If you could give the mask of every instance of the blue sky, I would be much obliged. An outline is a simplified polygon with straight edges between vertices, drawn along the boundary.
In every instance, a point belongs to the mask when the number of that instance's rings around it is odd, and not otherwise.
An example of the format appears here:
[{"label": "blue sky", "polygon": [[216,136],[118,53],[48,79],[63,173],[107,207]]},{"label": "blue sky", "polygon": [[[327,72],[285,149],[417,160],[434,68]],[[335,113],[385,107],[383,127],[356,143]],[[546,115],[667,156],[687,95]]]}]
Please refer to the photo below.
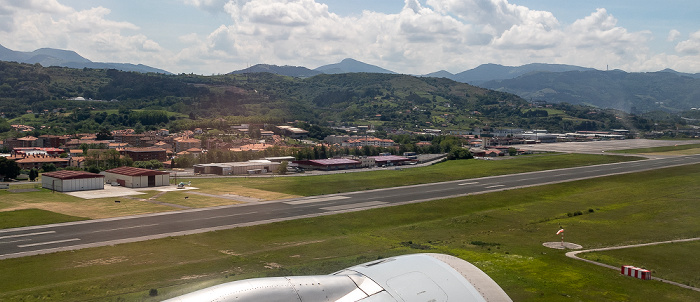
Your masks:
[{"label": "blue sky", "polygon": [[561,0],[233,0],[0,0],[0,44],[14,50],[29,51],[43,47],[73,50],[92,61],[141,63],[173,72],[206,74],[225,73],[259,63],[304,66],[313,68],[351,58],[402,73],[423,74],[443,69],[455,73],[487,63],[510,65],[537,63],[571,64],[602,69],[608,66],[629,71],[653,71],[669,68],[685,72],[700,73],[700,2],[688,0],[650,1],[646,0],[586,1]]}]

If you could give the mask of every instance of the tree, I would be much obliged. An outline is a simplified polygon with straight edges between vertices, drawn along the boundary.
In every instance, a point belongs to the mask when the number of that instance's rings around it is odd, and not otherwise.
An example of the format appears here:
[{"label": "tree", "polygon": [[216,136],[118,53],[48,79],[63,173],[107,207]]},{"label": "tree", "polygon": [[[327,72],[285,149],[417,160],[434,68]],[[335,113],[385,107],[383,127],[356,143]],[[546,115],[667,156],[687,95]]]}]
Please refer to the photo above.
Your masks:
[{"label": "tree", "polygon": [[278,173],[281,175],[285,175],[287,173],[288,161],[282,161],[278,169]]},{"label": "tree", "polygon": [[517,154],[517,149],[513,147],[509,147],[508,150],[509,156],[516,156]]},{"label": "tree", "polygon": [[15,178],[19,175],[21,170],[18,164],[13,160],[8,159],[4,157],[0,157],[0,175],[4,178],[14,179]]},{"label": "tree", "polygon": [[43,165],[42,163],[41,169],[45,172],[52,172],[57,170],[57,167],[52,163],[44,163]]},{"label": "tree", "polygon": [[33,168],[29,171],[28,176],[30,181],[35,181],[38,176],[38,171],[34,168]]}]

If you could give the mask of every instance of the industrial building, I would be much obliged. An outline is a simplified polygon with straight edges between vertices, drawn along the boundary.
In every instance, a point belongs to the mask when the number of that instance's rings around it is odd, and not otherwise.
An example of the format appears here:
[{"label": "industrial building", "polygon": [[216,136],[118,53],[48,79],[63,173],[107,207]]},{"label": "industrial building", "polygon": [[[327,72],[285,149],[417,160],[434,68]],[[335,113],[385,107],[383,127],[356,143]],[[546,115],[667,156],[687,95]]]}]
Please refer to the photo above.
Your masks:
[{"label": "industrial building", "polygon": [[279,170],[280,163],[267,160],[252,160],[247,162],[214,163],[210,164],[202,164],[194,165],[194,172],[201,174],[231,175],[239,175],[262,174],[271,172],[275,172]]},{"label": "industrial building", "polygon": [[347,159],[320,159],[318,160],[306,160],[294,161],[293,163],[297,165],[301,168],[311,170],[323,170],[327,171],[336,170],[350,169],[361,168],[362,162],[357,160]]},{"label": "industrial building", "polygon": [[170,173],[166,172],[140,168],[130,167],[120,167],[105,171],[104,174],[106,183],[118,184],[121,186],[131,188],[139,188],[163,186],[169,186],[169,177]]},{"label": "industrial building", "polygon": [[73,171],[66,170],[62,171],[58,171],[45,173],[42,174],[42,187],[48,189],[61,192],[88,191],[86,190],[100,190],[104,189],[104,180],[105,176],[98,174],[81,171]]},{"label": "industrial building", "polygon": [[384,156],[370,156],[369,158],[374,160],[376,166],[381,166],[379,167],[388,166],[393,166],[402,165],[406,163],[412,161],[408,158],[399,156],[391,155],[386,155]]}]

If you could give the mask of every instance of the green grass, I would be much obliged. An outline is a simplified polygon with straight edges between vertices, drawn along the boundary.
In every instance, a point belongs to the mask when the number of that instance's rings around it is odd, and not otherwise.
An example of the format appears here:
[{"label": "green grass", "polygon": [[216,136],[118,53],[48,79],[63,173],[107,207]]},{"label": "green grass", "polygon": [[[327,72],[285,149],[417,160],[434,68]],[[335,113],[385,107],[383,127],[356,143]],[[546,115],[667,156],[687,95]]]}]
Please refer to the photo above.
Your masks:
[{"label": "green grass", "polygon": [[694,242],[674,243],[642,247],[579,254],[580,257],[607,264],[619,267],[626,265],[631,265],[648,269],[652,272],[652,276],[674,281],[695,287],[700,287],[700,253],[696,252],[700,249],[700,241],[692,241]]},{"label": "green grass", "polygon": [[86,218],[71,216],[38,209],[26,209],[24,210],[19,210],[4,212],[0,212],[0,229],[22,227],[35,225],[39,225],[85,220],[88,218]]},{"label": "green grass", "polygon": [[[452,254],[471,262],[495,279],[515,301],[644,301],[652,297],[657,301],[699,301],[700,293],[653,281],[645,282],[622,276],[616,271],[565,257],[564,252],[543,247],[543,242],[560,240],[555,233],[561,225],[567,229],[567,240],[590,248],[695,237],[699,232],[700,164],[659,170],[471,196],[336,215],[304,219],[193,235],[0,261],[0,301],[156,301],[219,283],[253,277],[286,275],[327,274],[342,268],[383,257],[420,252],[435,252]],[[686,260],[669,258],[658,264],[673,270]],[[697,249],[691,245],[678,245],[676,254],[689,254]],[[156,288],[160,294],[157,298],[148,298],[148,290]],[[583,211],[583,215],[570,217],[565,213]],[[692,282],[681,277],[674,281]]]},{"label": "green grass", "polygon": [[615,153],[635,154],[650,153],[658,153],[665,152],[680,151],[700,148],[700,144],[689,144],[685,145],[665,146],[660,147],[640,148],[635,149],[615,150],[608,151],[608,152]]},{"label": "green grass", "polygon": [[506,160],[485,161],[477,160],[467,160],[449,161],[426,167],[397,170],[391,170],[299,177],[261,178],[250,178],[188,179],[192,181],[194,186],[216,191],[225,190],[227,185],[248,187],[263,190],[293,195],[308,196],[357,191],[455,180],[554,169],[637,160],[639,157],[580,154],[548,154],[539,156],[521,156]]}]

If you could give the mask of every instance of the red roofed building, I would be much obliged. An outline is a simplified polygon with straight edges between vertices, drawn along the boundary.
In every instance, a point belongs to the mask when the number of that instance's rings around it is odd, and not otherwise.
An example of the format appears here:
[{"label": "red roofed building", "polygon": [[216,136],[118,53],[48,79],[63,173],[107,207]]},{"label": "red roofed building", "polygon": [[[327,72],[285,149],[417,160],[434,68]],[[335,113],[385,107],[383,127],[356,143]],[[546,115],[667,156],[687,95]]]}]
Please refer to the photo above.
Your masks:
[{"label": "red roofed building", "polygon": [[167,159],[166,149],[152,147],[150,148],[129,148],[117,149],[120,154],[129,157],[135,161],[144,161],[157,160],[161,162]]},{"label": "red roofed building", "polygon": [[375,164],[378,166],[391,166],[402,165],[406,162],[408,162],[411,160],[407,158],[399,156],[391,155],[387,155],[389,156],[371,156],[368,158],[374,159]]},{"label": "red roofed building", "polygon": [[328,171],[333,170],[338,170],[360,168],[362,163],[360,161],[349,159],[321,159],[317,160],[310,160],[292,161],[296,164],[301,168],[305,169],[318,170],[324,170]]},{"label": "red roofed building", "polygon": [[7,158],[15,161],[21,169],[30,169],[34,168],[39,169],[45,164],[54,164],[58,168],[63,168],[68,167],[70,163],[69,159],[52,156],[44,155],[26,155],[20,156],[16,155],[16,156],[9,157]]},{"label": "red roofed building", "polygon": [[88,190],[99,190],[104,189],[104,180],[105,176],[98,174],[81,171],[59,171],[44,173],[42,175],[42,187],[48,189],[61,192],[85,191]]},{"label": "red roofed building", "polygon": [[140,188],[162,186],[169,186],[169,177],[170,173],[166,172],[140,168],[130,167],[121,167],[104,171],[105,178],[105,182],[110,183],[117,183],[121,186],[131,188]]}]

